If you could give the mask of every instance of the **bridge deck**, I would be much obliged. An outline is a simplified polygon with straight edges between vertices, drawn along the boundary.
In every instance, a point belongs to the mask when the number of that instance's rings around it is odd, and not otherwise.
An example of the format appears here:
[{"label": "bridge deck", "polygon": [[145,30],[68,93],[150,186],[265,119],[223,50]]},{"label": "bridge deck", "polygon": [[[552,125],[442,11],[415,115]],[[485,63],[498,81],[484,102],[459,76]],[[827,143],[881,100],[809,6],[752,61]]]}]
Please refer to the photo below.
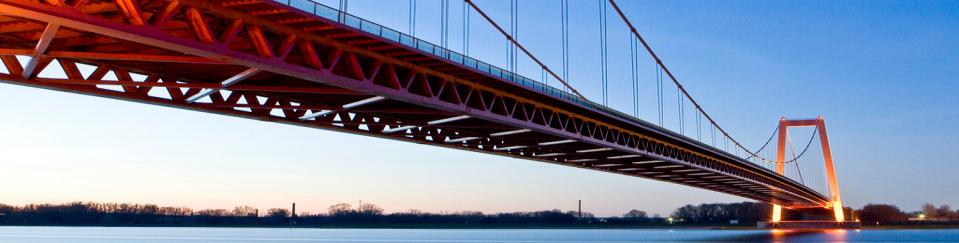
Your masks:
[{"label": "bridge deck", "polygon": [[794,181],[705,144],[475,60],[372,23],[308,1],[284,2],[253,0],[48,0],[42,1],[0,0],[0,58],[6,71],[0,73],[2,82],[289,124],[500,155],[627,175],[691,186],[794,207],[828,206],[828,198]]}]

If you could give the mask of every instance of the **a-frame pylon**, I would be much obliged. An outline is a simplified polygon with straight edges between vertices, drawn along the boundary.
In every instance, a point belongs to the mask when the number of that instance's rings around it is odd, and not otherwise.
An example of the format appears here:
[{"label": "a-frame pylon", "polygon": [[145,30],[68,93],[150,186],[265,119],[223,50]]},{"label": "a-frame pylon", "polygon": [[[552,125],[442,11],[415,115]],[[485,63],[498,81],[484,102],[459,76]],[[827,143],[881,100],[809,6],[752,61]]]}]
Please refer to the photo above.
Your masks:
[{"label": "a-frame pylon", "polygon": [[[784,117],[780,119],[778,130],[778,138],[776,168],[776,172],[780,174],[784,174],[785,164],[786,140],[789,127],[800,127],[815,126],[817,129],[822,149],[825,166],[825,170],[831,197],[831,201],[829,206],[833,209],[836,222],[841,222],[845,221],[843,206],[835,173],[834,165],[826,131],[825,123],[823,118],[820,116],[815,119],[801,120],[788,120]],[[771,222],[776,223],[782,221],[782,206],[774,203]]]}]

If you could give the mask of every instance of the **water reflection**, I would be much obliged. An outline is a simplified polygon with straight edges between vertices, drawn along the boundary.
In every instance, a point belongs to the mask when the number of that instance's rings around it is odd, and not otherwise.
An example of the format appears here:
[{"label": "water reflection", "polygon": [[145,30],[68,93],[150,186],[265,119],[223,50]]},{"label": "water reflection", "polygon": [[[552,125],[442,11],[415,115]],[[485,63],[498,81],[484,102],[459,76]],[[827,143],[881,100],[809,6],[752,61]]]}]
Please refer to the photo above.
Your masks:
[{"label": "water reflection", "polygon": [[746,231],[740,234],[725,235],[714,237],[708,237],[702,240],[706,241],[725,242],[814,242],[849,242],[847,237],[848,231],[840,229],[820,230],[791,230],[775,229],[766,231]]}]

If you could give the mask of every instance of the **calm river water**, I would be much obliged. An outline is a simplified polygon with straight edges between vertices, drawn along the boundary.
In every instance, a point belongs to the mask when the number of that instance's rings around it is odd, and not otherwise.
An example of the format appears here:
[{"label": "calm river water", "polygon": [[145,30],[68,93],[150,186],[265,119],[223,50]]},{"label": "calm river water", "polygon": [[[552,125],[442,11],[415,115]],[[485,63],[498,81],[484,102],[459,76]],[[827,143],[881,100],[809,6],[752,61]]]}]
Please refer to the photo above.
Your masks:
[{"label": "calm river water", "polygon": [[781,242],[959,242],[959,230],[853,230],[797,231],[734,230],[603,229],[287,229],[265,228],[146,228],[124,227],[111,228],[97,227],[0,227],[0,242],[26,242],[35,243],[58,242],[150,242],[157,243],[180,242],[195,243],[218,242],[423,242],[447,243],[452,242],[482,243],[493,242],[523,242],[527,243],[550,242],[641,242],[676,241],[741,242],[746,241]]}]

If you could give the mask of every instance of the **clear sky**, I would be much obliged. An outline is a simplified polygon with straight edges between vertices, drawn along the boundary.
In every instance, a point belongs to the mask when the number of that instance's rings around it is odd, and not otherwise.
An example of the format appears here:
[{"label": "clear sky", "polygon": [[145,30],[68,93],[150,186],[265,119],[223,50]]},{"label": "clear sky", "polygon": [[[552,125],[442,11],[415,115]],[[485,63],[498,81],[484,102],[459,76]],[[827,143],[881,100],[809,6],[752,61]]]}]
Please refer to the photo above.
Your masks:
[{"label": "clear sky", "polygon": [[[584,201],[584,210],[601,215],[620,215],[633,208],[666,215],[682,204],[744,201],[737,197],[655,181],[496,156],[304,128],[3,84],[0,88],[2,118],[0,122],[1,203],[14,204],[79,201],[150,203],[198,208],[228,208],[245,204],[263,209],[297,203],[303,211],[320,212],[333,203],[376,203],[390,212],[417,209],[434,212],[472,210],[491,212],[551,209],[574,210],[578,199]],[[736,137],[754,148],[763,143],[780,116],[809,119],[821,114],[826,119],[844,199],[848,206],[859,207],[867,203],[894,203],[907,210],[915,210],[924,202],[959,206],[959,160],[955,159],[959,130],[959,1],[619,1],[628,15],[674,73],[714,117]],[[594,100],[600,100],[597,1],[572,1],[571,83]],[[557,71],[560,67],[559,0],[520,1],[520,41]],[[627,31],[610,8],[609,17],[611,106],[630,112]],[[407,30],[407,1],[352,0],[348,6],[354,14],[402,31]],[[470,55],[504,67],[505,41],[473,14]],[[417,36],[438,44],[439,1],[418,0]],[[641,70],[641,118],[656,120],[653,65],[645,56]],[[451,48],[462,50],[462,2],[453,0],[451,10]],[[508,23],[508,0],[481,0],[476,2],[504,26]],[[540,74],[527,60],[519,65],[525,75],[537,79]],[[667,109],[675,104],[675,91],[667,87]],[[675,114],[667,115],[667,128],[675,128]]]}]

